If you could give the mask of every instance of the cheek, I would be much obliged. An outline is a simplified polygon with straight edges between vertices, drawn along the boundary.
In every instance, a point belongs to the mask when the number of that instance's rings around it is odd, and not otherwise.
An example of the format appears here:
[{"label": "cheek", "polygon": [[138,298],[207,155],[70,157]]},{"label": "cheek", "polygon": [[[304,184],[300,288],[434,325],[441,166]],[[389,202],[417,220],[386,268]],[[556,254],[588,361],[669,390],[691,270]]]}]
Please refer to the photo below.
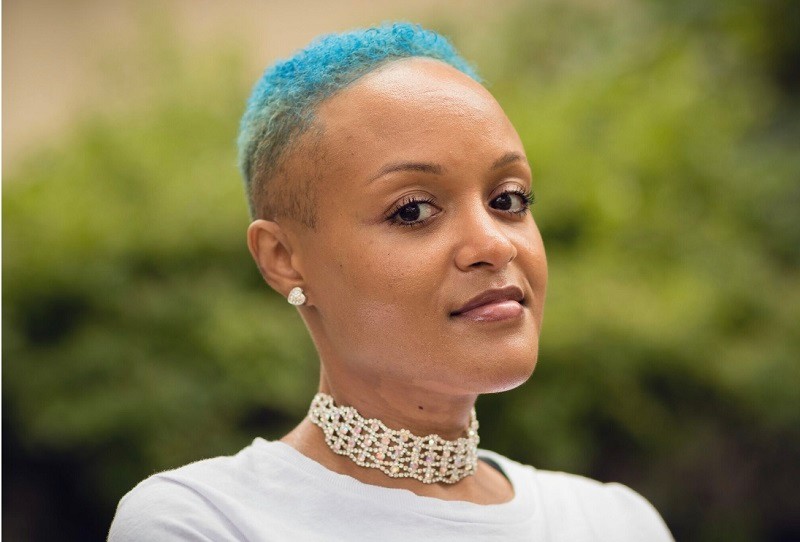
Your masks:
[{"label": "cheek", "polygon": [[328,273],[319,273],[321,299],[318,308],[325,332],[334,349],[365,370],[379,370],[386,374],[406,374],[421,363],[420,353],[434,351],[443,332],[441,314],[441,261],[434,261],[436,254],[420,246],[415,248],[395,240],[395,236],[388,236],[386,243],[368,239],[355,240],[346,247],[341,244],[319,256],[328,260]]},{"label": "cheek", "polygon": [[411,315],[423,316],[435,297],[441,283],[437,270],[442,264],[436,261],[437,252],[431,249],[430,244],[401,242],[395,235],[383,235],[385,239],[365,238],[354,238],[350,232],[350,240],[347,244],[327,245],[333,248],[320,255],[320,260],[331,262],[319,267],[326,269],[320,276],[327,290],[335,292],[335,299],[330,299],[328,304],[331,311],[348,306],[350,311],[359,311],[361,317],[378,317],[402,322],[407,326]]},{"label": "cheek", "polygon": [[518,259],[526,275],[533,281],[544,284],[547,278],[547,263],[544,245],[539,231],[535,223],[532,223],[530,229],[526,229],[523,233],[516,238],[515,242],[518,252]]},{"label": "cheek", "polygon": [[548,277],[548,268],[544,246],[538,229],[534,224],[531,230],[516,240],[516,245],[518,250],[517,265],[522,272],[532,292],[531,307],[535,319],[537,323],[537,327],[541,325]]}]

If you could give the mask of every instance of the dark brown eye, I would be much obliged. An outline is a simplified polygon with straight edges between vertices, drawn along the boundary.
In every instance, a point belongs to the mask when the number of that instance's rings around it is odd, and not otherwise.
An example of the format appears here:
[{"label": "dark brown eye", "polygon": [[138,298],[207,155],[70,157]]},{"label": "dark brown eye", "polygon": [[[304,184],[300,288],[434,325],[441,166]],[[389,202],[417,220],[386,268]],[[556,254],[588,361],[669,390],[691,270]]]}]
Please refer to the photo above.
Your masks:
[{"label": "dark brown eye", "polygon": [[499,196],[493,200],[493,207],[499,210],[510,210],[513,203],[512,201],[511,194],[506,193]]},{"label": "dark brown eye", "polygon": [[395,223],[409,226],[422,224],[429,218],[437,213],[437,208],[429,201],[410,201],[401,206],[391,215],[390,219]]},{"label": "dark brown eye", "polygon": [[532,199],[524,193],[514,192],[506,192],[494,198],[490,203],[490,206],[495,209],[512,213],[524,213],[529,207]]},{"label": "dark brown eye", "polygon": [[399,219],[405,222],[413,222],[418,220],[420,216],[421,212],[419,203],[415,203],[404,206],[400,209],[397,215]]}]

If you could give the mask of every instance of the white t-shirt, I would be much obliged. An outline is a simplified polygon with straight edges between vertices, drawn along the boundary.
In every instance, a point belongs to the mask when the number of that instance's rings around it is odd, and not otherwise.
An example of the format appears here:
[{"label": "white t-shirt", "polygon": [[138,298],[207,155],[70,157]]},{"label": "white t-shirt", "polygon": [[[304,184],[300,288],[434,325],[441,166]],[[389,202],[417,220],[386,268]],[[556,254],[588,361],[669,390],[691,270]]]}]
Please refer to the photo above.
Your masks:
[{"label": "white t-shirt", "polygon": [[283,443],[258,439],[234,456],[209,459],[149,477],[121,499],[109,535],[110,542],[178,540],[225,541],[411,541],[582,541],[647,542],[673,541],[659,514],[643,497],[623,485],[601,483],[575,475],[537,470],[482,449],[478,456],[495,461],[510,480],[516,494],[511,501],[496,506],[418,496],[408,490],[387,488],[365,484],[351,477],[335,473]]}]

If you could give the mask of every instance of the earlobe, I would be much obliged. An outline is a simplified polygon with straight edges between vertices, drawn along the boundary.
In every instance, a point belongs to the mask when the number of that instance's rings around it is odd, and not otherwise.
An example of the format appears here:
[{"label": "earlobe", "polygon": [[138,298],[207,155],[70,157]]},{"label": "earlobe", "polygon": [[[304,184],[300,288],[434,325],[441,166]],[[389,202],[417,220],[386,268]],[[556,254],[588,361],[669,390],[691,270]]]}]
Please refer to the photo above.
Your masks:
[{"label": "earlobe", "polygon": [[277,222],[259,219],[251,223],[247,231],[247,241],[250,252],[264,280],[274,289],[285,297],[292,288],[303,282],[302,274],[293,265],[293,251],[289,237],[283,229]]}]

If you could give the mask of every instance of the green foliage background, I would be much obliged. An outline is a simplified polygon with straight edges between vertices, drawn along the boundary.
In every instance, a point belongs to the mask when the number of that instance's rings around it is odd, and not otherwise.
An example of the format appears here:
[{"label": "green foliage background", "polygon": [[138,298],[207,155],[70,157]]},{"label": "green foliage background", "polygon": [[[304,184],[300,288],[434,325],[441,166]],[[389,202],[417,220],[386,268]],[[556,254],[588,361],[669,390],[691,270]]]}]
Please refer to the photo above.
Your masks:
[{"label": "green foliage background", "polygon": [[[541,468],[565,470],[629,484],[654,502],[679,541],[800,539],[800,504],[795,486],[800,477],[800,272],[800,100],[800,12],[793,2],[733,2],[530,3],[498,25],[475,33],[434,21],[428,24],[449,34],[480,69],[521,134],[535,172],[536,216],[548,250],[551,275],[539,367],[524,388],[479,400],[483,445]],[[257,436],[278,438],[304,415],[318,377],[315,354],[297,313],[262,283],[245,248],[246,208],[235,164],[235,131],[251,81],[243,81],[242,52],[222,45],[200,58],[188,57],[170,45],[169,32],[159,27],[138,53],[155,86],[144,110],[86,120],[74,134],[37,153],[4,184],[3,283],[3,534],[11,539],[41,540],[103,538],[120,496],[152,472],[209,456],[233,453]]]}]

